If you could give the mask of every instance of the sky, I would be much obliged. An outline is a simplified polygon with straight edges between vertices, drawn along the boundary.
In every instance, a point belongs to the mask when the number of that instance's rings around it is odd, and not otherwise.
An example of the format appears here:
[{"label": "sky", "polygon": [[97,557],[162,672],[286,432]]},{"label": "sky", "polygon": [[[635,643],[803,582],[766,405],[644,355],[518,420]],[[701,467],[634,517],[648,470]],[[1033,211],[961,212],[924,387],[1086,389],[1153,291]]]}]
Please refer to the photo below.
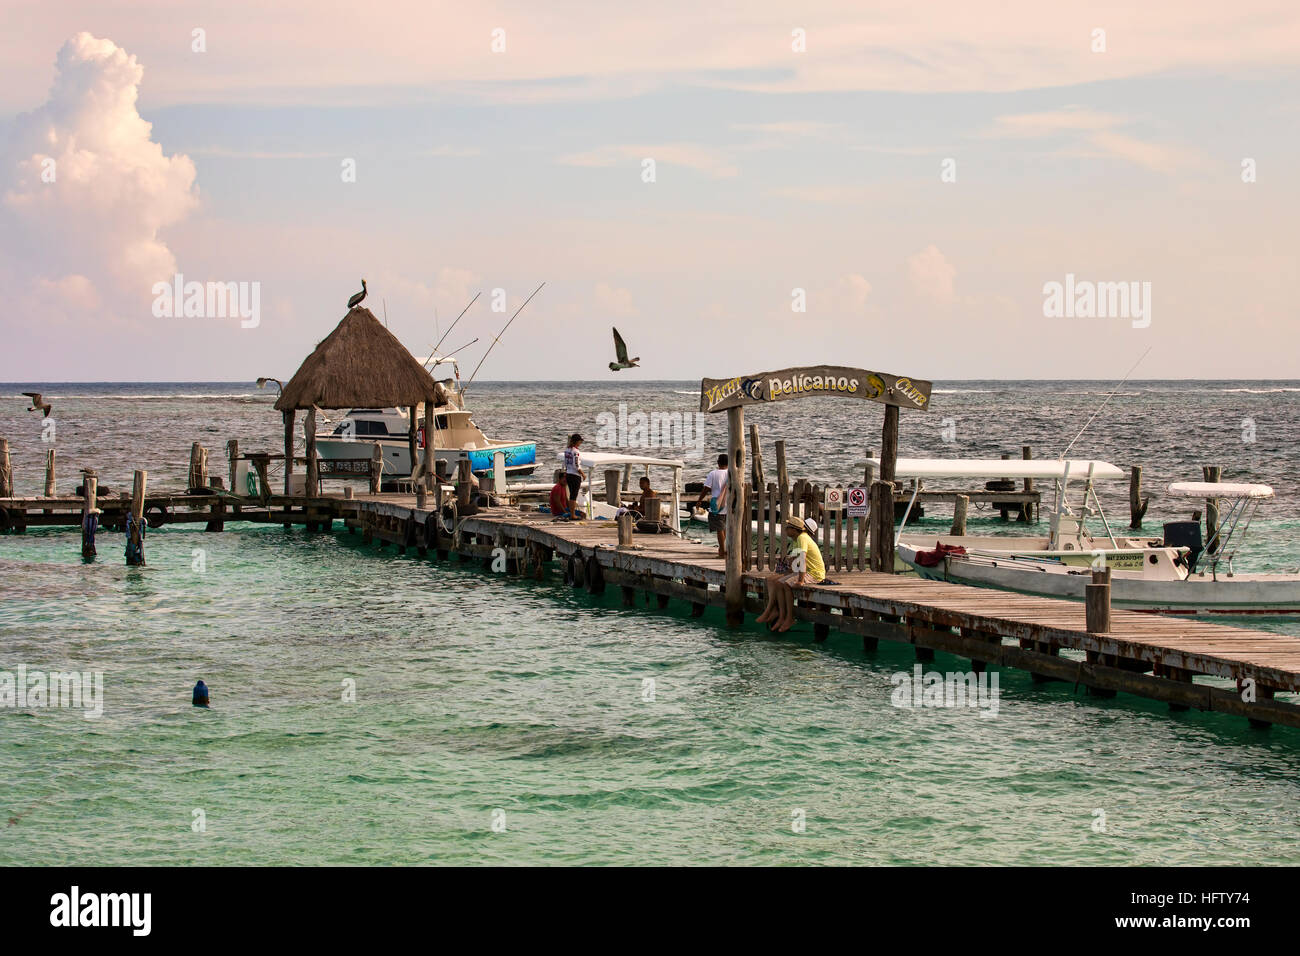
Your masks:
[{"label": "sky", "polygon": [[[7,1],[0,59],[0,281],[7,290],[0,381],[247,381],[262,375],[286,378],[346,313],[346,301],[367,279],[367,304],[421,358],[477,292],[482,295],[445,342],[473,367],[525,298],[546,283],[494,348],[481,379],[605,379],[616,325],[642,366],[616,374],[646,380],[710,378],[828,362],[926,379],[1119,378],[1143,355],[1137,378],[1300,378],[1300,185],[1300,4],[1270,0],[1175,3],[764,2],[631,4],[374,2]],[[244,312],[199,295],[193,315],[161,295],[179,276],[244,292]],[[1053,283],[1072,301],[1065,313],[1049,306]]]}]

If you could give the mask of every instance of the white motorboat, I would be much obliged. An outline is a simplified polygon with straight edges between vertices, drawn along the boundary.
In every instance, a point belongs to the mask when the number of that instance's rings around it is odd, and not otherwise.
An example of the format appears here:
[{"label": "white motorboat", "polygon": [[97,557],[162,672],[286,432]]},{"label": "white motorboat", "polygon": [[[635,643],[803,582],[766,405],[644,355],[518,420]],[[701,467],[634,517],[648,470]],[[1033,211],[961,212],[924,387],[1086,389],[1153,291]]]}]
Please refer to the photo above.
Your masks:
[{"label": "white motorboat", "polygon": [[[982,475],[1016,477],[1055,477],[1058,500],[1048,539],[901,535],[896,549],[900,560],[922,577],[1025,593],[1082,601],[1094,567],[1111,569],[1111,601],[1116,607],[1183,615],[1284,615],[1300,613],[1300,574],[1244,574],[1233,571],[1233,559],[1259,501],[1273,496],[1268,485],[1192,482],[1169,485],[1170,496],[1200,499],[1217,498],[1230,503],[1208,548],[1202,548],[1199,523],[1181,521],[1165,523],[1163,537],[1157,540],[1115,536],[1106,520],[1091,484],[1097,477],[1118,478],[1124,473],[1098,462],[1088,465],[1083,515],[1075,515],[1066,503],[1071,463],[1042,463],[1063,465],[1060,475],[1028,474],[1031,462],[996,461]],[[929,476],[953,473],[937,462],[908,464],[899,461],[899,476],[924,471]],[[1085,504],[1090,499],[1106,527],[1106,537],[1094,537],[1085,530],[1084,517],[1095,510]],[[976,477],[972,471],[962,470],[961,477]],[[1025,474],[1007,467],[1024,466]]]},{"label": "white motorboat", "polygon": [[[422,405],[417,406],[417,456],[432,433],[434,459],[447,463],[447,474],[454,475],[460,459],[469,458],[473,473],[493,472],[496,453],[504,453],[507,476],[524,476],[532,473],[536,465],[536,444],[530,441],[504,441],[488,439],[474,422],[465,402],[456,359],[433,354],[424,363],[436,380],[438,402],[431,410]],[[333,460],[369,457],[371,445],[378,444],[381,448],[385,482],[412,475],[409,438],[411,413],[405,408],[352,408],[345,413],[329,436],[316,439],[319,458]],[[450,374],[440,380],[436,374],[440,369]]]}]

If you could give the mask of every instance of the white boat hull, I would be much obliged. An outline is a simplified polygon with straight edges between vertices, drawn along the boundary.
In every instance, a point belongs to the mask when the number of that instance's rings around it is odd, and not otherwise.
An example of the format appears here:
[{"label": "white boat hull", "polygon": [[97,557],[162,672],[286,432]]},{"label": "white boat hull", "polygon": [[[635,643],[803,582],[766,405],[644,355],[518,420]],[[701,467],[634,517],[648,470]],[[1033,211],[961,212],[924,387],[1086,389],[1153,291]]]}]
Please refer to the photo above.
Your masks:
[{"label": "white boat hull", "polygon": [[[1111,571],[1111,606],[1178,615],[1273,616],[1300,614],[1300,575],[1238,574],[1230,577],[1220,573],[1217,579],[1210,575],[1195,574],[1183,580],[1150,580],[1137,572]],[[932,568],[921,566],[915,558],[920,548],[901,542],[898,547],[898,557],[921,577],[1035,595],[1082,601],[1092,574],[1086,569],[1046,569],[1043,565],[1026,561],[1019,564],[1010,552],[1002,559],[971,561],[959,556],[948,557]]]}]

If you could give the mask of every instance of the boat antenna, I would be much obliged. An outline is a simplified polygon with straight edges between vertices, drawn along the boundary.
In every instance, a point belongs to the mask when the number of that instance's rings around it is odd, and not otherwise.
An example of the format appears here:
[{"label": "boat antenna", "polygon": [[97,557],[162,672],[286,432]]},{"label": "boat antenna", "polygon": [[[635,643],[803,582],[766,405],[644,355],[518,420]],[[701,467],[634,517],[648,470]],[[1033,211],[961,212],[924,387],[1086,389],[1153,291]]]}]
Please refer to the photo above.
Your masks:
[{"label": "boat antenna", "polygon": [[474,339],[457,349],[445,355],[438,356],[442,359],[448,359],[453,357],[460,352],[479,341],[479,337],[475,337]]},{"label": "boat antenna", "polygon": [[542,282],[534,291],[522,304],[494,339],[493,343],[491,344],[466,384],[466,388],[472,383],[478,371],[486,359],[488,355],[508,329],[515,319],[531,300],[544,286],[546,282]]},{"label": "boat antenna", "polygon": [[1057,460],[1064,460],[1072,447],[1084,433],[1110,400],[1129,378],[1151,350],[1149,346],[1148,348],[1133,365],[1121,380],[1111,391],[1088,419],[1080,430],[1062,452]]},{"label": "boat antenna", "polygon": [[386,329],[388,326],[388,319],[386,307],[386,298],[380,298],[383,305],[384,321]]},{"label": "boat antenna", "polygon": [[435,354],[447,336],[451,333],[455,326],[481,295],[481,291],[476,293],[470,302],[451,325],[446,333],[441,336],[432,349]]}]

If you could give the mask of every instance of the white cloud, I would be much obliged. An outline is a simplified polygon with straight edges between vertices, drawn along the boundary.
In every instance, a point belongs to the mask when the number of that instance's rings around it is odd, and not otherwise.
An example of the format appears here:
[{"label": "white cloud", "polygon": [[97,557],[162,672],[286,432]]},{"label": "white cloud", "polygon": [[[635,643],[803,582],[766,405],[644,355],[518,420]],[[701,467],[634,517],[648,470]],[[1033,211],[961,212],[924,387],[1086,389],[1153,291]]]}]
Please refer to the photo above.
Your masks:
[{"label": "white cloud", "polygon": [[907,269],[908,279],[912,289],[919,297],[940,305],[950,305],[956,301],[954,283],[956,270],[936,246],[930,245],[907,259]]},{"label": "white cloud", "polygon": [[102,309],[101,319],[124,315],[147,315],[154,282],[169,281],[178,270],[175,258],[159,231],[184,219],[198,204],[194,165],[184,154],[168,157],[151,137],[151,125],[141,118],[135,106],[143,71],[139,63],[111,41],[82,32],[69,39],[58,52],[55,79],[45,105],[16,119],[13,137],[0,159],[0,173],[8,180],[0,210],[0,247],[13,274],[6,280],[31,307],[55,310]]},{"label": "white cloud", "polygon": [[715,178],[729,178],[737,175],[737,169],[727,156],[719,150],[694,144],[678,143],[662,143],[654,145],[606,145],[584,152],[568,154],[557,158],[556,162],[565,165],[588,167],[613,167],[625,163],[639,171],[641,162],[647,158],[655,160],[656,166],[679,166],[697,170]]}]

